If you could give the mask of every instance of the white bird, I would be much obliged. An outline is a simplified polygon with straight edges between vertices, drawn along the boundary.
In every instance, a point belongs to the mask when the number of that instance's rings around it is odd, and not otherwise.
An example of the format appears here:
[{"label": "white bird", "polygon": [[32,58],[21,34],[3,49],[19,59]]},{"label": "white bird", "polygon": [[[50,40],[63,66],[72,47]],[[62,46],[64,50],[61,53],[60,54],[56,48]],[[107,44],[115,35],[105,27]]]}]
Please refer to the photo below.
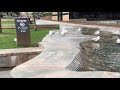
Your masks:
[{"label": "white bird", "polygon": [[80,32],[81,30],[81,28],[77,28],[79,29],[75,29]]},{"label": "white bird", "polygon": [[14,38],[14,42],[17,43],[17,38]]},{"label": "white bird", "polygon": [[15,43],[17,40],[17,38],[14,38]]},{"label": "white bird", "polygon": [[52,36],[54,33],[54,31],[49,31],[49,36]]},{"label": "white bird", "polygon": [[97,41],[100,39],[100,36],[96,36],[98,37],[92,38],[92,40]]},{"label": "white bird", "polygon": [[113,33],[115,34],[120,34],[119,30],[118,30]]},{"label": "white bird", "polygon": [[117,29],[116,34],[119,34],[119,31]]},{"label": "white bird", "polygon": [[66,31],[64,27],[61,31],[61,35],[63,35],[69,31],[67,29]]},{"label": "white bird", "polygon": [[116,43],[120,43],[120,40],[119,37],[116,41]]},{"label": "white bird", "polygon": [[97,31],[93,34],[96,35],[100,34],[100,31]]}]

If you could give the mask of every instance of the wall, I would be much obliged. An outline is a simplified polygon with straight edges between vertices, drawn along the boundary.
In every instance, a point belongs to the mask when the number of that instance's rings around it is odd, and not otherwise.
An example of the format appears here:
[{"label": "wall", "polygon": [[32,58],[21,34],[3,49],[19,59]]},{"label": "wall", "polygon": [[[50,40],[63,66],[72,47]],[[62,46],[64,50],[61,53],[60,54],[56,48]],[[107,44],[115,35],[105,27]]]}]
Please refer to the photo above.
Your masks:
[{"label": "wall", "polygon": [[63,21],[69,21],[69,15],[63,15]]},{"label": "wall", "polygon": [[[53,14],[52,19],[52,20],[57,21],[58,21],[58,19],[57,12],[52,12],[52,16]],[[67,15],[63,15],[63,21],[69,21],[69,14]],[[63,14],[68,13],[70,12],[62,12]]]},{"label": "wall", "polygon": [[52,20],[54,21],[58,21],[58,17],[56,16],[52,16]]},{"label": "wall", "polygon": [[46,20],[52,20],[52,16],[44,16],[46,17],[41,17],[41,19]]},{"label": "wall", "polygon": [[9,49],[4,49],[4,50],[0,52],[0,67],[14,67],[23,63],[35,57],[43,51],[39,48],[34,49],[36,50],[29,48],[31,49],[25,49],[24,47],[24,50],[20,49],[11,49],[7,50]]}]

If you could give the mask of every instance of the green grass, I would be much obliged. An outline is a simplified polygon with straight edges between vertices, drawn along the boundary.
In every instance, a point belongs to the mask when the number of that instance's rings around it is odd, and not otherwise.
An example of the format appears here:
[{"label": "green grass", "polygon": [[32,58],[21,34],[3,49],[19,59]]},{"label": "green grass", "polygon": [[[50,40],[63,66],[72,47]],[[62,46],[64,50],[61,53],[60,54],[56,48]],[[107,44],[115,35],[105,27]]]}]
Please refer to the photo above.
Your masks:
[{"label": "green grass", "polygon": [[42,41],[43,37],[47,36],[45,35],[49,33],[49,30],[43,30],[35,31],[33,30],[30,32],[31,36],[31,46],[36,46],[34,45],[38,44],[38,42]]},{"label": "green grass", "polygon": [[[13,29],[4,29],[2,34],[0,34],[0,49],[4,49],[15,48],[21,48],[19,47],[18,47],[16,43],[14,42],[14,38],[16,38],[16,31]],[[37,31],[31,30],[30,34],[31,38],[31,47],[33,47],[37,45],[39,41],[40,42],[43,38],[44,37],[45,37],[47,33],[48,35],[49,30],[39,30]]]},{"label": "green grass", "polygon": [[15,24],[15,22],[11,21],[3,21],[0,23],[5,24]]}]

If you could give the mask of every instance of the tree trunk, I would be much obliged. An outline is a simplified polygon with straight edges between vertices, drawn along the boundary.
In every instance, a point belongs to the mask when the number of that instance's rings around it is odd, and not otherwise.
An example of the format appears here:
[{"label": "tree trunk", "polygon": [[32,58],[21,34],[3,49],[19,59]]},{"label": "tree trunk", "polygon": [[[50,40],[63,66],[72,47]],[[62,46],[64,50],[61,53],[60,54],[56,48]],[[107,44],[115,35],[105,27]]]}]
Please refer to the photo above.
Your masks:
[{"label": "tree trunk", "polygon": [[18,13],[17,15],[17,19],[19,17]]},{"label": "tree trunk", "polygon": [[8,11],[7,14],[8,16]]},{"label": "tree trunk", "polygon": [[11,17],[13,15],[11,11]]},{"label": "tree trunk", "polygon": [[2,29],[1,20],[1,11],[0,13],[0,33],[2,33]]},{"label": "tree trunk", "polygon": [[16,12],[17,18],[18,18],[20,14],[18,11],[17,14]]},{"label": "tree trunk", "polygon": [[28,19],[28,12],[26,12],[27,16]]},{"label": "tree trunk", "polygon": [[33,12],[33,16],[34,24],[34,30],[37,31],[36,21],[35,18],[35,14]]}]

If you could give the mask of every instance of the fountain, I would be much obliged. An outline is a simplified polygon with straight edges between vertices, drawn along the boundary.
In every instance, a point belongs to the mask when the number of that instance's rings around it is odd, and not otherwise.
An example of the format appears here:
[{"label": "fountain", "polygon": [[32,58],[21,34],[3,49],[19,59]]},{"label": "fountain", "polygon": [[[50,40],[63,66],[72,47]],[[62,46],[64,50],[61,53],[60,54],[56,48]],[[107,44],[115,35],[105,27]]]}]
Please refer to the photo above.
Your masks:
[{"label": "fountain", "polygon": [[93,29],[91,33],[89,30],[88,30],[81,32],[85,35],[91,35],[96,37],[92,38],[90,39],[92,40],[84,41],[79,44],[81,48],[80,49],[80,53],[76,55],[76,56],[73,60],[66,68],[66,69],[74,71],[107,71],[116,72],[120,72],[120,38],[119,40],[120,32],[119,34],[117,30],[117,33],[113,33],[109,31],[99,31],[95,29]]}]

